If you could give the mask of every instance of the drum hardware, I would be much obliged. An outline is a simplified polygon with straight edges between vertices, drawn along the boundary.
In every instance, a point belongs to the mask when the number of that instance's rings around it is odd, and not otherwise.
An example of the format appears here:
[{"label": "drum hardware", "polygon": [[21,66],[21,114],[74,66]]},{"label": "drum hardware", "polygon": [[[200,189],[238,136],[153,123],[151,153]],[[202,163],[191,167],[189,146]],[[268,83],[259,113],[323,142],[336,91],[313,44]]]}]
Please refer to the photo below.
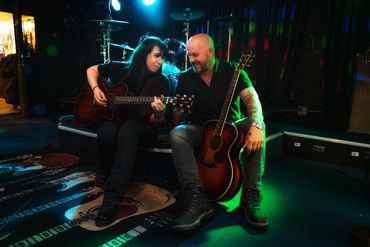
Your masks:
[{"label": "drum hardware", "polygon": [[183,11],[181,11],[174,13],[171,14],[171,18],[175,20],[187,21],[194,20],[200,18],[204,16],[204,12],[195,10],[190,10],[190,8],[187,8]]},{"label": "drum hardware", "polygon": [[[204,12],[195,10],[191,10],[190,8],[187,8],[183,11],[181,11],[174,13],[171,14],[171,18],[175,20],[179,20],[184,21],[184,25],[185,27],[183,30],[183,31],[185,35],[186,45],[189,39],[189,28],[190,20],[194,20],[200,18],[204,16]],[[187,56],[185,56],[185,71],[187,68],[187,60],[188,60]]]},{"label": "drum hardware", "polygon": [[106,20],[101,19],[103,20],[90,20],[90,22],[98,22],[101,26],[101,23],[106,24],[128,24],[130,23],[126,21],[122,21],[110,19],[104,19]]},{"label": "drum hardware", "polygon": [[111,47],[112,46],[118,47],[123,49],[122,52],[122,61],[125,61],[126,60],[127,50],[130,51],[134,51],[135,49],[126,44],[120,44],[110,43]]},{"label": "drum hardware", "polygon": [[135,49],[126,44],[119,44],[111,43],[110,45],[118,47],[124,49],[134,51]]},{"label": "drum hardware", "polygon": [[104,55],[103,56],[103,64],[108,63],[111,61],[110,54],[110,47],[111,41],[110,34],[113,30],[119,28],[111,26],[111,24],[126,24],[130,23],[126,21],[121,21],[110,19],[103,19],[101,20],[90,20],[90,22],[99,23],[99,26],[101,29],[102,34],[103,38],[103,42],[100,47],[101,49],[100,54]]},{"label": "drum hardware", "polygon": [[162,73],[167,76],[175,76],[179,74],[181,72],[179,68],[178,68],[174,65],[170,63],[166,62],[163,62],[162,67]]},{"label": "drum hardware", "polygon": [[168,38],[163,41],[167,48],[167,53],[164,58],[165,58],[166,63],[176,66],[181,69],[183,69],[184,68],[180,65],[184,65],[179,62],[179,55],[183,53],[185,56],[186,57],[185,53],[186,47],[185,43],[179,40],[171,38]]}]

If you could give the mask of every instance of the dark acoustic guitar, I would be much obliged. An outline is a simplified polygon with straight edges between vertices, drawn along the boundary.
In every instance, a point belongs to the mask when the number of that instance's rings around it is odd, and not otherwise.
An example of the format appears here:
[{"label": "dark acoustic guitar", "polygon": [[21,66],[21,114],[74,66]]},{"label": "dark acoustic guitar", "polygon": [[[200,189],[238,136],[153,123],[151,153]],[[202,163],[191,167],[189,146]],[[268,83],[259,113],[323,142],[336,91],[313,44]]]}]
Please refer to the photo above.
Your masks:
[{"label": "dark acoustic guitar", "polygon": [[200,178],[208,198],[212,201],[226,201],[232,199],[236,194],[240,187],[242,178],[240,165],[238,157],[239,153],[245,142],[245,135],[243,131],[231,123],[226,121],[229,110],[241,70],[252,61],[254,54],[250,51],[241,56],[238,67],[235,69],[232,80],[228,91],[218,120],[211,120],[207,122],[202,126],[203,134],[202,145],[197,151],[196,155]]},{"label": "dark acoustic guitar", "polygon": [[[103,78],[99,78],[98,83],[101,90],[105,93],[107,100],[107,107],[101,106],[95,103],[93,92],[88,84],[82,89],[74,109],[74,115],[77,123],[83,126],[89,126],[97,122],[105,120],[110,120],[114,119],[118,120],[122,120],[122,112],[117,109],[117,105],[126,105],[149,104],[154,100],[154,96],[129,96],[127,86],[125,83],[119,83],[114,85],[110,85]],[[162,102],[173,106],[174,110],[185,111],[190,111],[191,106],[193,101],[193,97],[182,96],[168,97],[161,97]]]}]

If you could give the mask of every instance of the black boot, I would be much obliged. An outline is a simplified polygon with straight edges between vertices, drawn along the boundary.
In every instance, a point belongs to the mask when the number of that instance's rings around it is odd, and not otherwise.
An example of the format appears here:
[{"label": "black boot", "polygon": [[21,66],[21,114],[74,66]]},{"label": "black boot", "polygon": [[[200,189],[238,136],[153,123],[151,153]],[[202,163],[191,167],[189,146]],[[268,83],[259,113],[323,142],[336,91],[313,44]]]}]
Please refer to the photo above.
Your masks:
[{"label": "black boot", "polygon": [[113,202],[107,202],[103,201],[103,205],[102,206],[99,210],[97,215],[96,216],[95,221],[95,225],[99,227],[105,226],[110,224],[115,220],[115,216],[118,208],[118,204]]},{"label": "black boot", "polygon": [[251,227],[257,230],[264,231],[268,230],[267,229],[268,225],[267,217],[264,210],[262,206],[262,198],[261,191],[256,189],[243,189],[242,194],[240,200],[240,205],[244,211],[246,220]]},{"label": "black boot", "polygon": [[194,187],[187,188],[182,191],[183,200],[184,204],[183,212],[174,222],[173,226],[173,230],[178,232],[187,231],[193,230],[202,226],[205,221],[210,219],[213,215],[213,209],[207,197],[204,193],[203,188],[199,186],[192,186]]}]

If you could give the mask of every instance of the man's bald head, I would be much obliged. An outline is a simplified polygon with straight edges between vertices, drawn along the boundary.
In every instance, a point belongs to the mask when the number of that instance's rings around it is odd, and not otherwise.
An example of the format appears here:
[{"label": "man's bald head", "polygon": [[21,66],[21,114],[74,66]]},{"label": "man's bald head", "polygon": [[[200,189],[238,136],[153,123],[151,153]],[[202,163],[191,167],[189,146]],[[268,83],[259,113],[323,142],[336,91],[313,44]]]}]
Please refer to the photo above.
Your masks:
[{"label": "man's bald head", "polygon": [[190,61],[192,64],[194,69],[199,73],[203,73],[208,70],[213,68],[215,61],[214,47],[214,43],[211,37],[206,34],[201,33],[195,35],[190,38],[187,44],[187,49]]},{"label": "man's bald head", "polygon": [[192,45],[195,44],[204,48],[207,49],[212,48],[210,49],[214,50],[214,43],[212,38],[208,35],[203,33],[198,33],[200,34],[196,34],[189,39],[188,44],[188,45]]}]

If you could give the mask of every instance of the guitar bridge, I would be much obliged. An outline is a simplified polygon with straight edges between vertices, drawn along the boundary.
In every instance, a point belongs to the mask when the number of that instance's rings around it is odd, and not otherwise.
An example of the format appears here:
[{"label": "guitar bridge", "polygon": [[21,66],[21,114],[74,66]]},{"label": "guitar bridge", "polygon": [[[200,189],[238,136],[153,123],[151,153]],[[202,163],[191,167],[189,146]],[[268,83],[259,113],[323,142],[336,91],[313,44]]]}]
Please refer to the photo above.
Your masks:
[{"label": "guitar bridge", "polygon": [[204,159],[202,163],[205,164],[203,165],[209,168],[216,168],[217,166],[214,162],[205,160]]}]

